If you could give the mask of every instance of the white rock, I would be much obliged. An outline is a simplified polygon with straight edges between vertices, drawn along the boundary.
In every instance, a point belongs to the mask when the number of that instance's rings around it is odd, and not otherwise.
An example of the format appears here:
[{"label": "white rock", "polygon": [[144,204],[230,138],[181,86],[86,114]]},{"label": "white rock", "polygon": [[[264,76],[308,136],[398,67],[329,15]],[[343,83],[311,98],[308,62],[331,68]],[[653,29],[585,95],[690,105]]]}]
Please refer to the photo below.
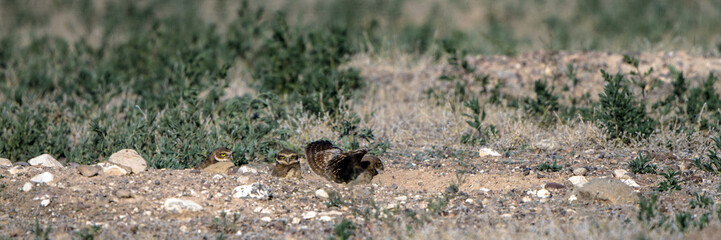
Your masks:
[{"label": "white rock", "polygon": [[26,192],[30,192],[28,191],[32,190],[33,184],[29,182],[27,182],[23,185],[22,190],[22,191]]},{"label": "white rock", "polygon": [[248,184],[250,181],[250,177],[241,175],[237,177],[237,182],[241,184]]},{"label": "white rock", "polygon": [[333,210],[330,211],[322,212],[318,215],[325,216],[341,215],[344,213],[339,211]]},{"label": "white rock", "polygon": [[300,218],[294,217],[291,221],[292,224],[299,224],[301,220]]},{"label": "white rock", "polygon": [[550,191],[549,191],[545,189],[541,189],[537,191],[537,197],[542,198],[549,198],[551,195]]},{"label": "white rock", "polygon": [[482,157],[489,156],[496,157],[501,156],[501,154],[489,148],[481,148],[479,151],[479,156]]},{"label": "white rock", "polygon": [[317,216],[317,212],[313,211],[308,211],[310,212],[305,212],[302,216],[303,219],[311,219],[316,217]]},{"label": "white rock", "polygon": [[11,161],[8,159],[4,158],[0,158],[0,167],[11,167],[13,166]]},{"label": "white rock", "polygon": [[475,203],[474,202],[474,200],[470,198],[469,198],[464,201],[469,204]]},{"label": "white rock", "polygon": [[642,187],[633,180],[634,179],[628,178],[626,179],[620,180],[624,183],[629,186],[637,188],[641,188]]},{"label": "white rock", "polygon": [[589,171],[585,168],[582,167],[578,168],[577,168],[573,170],[573,174],[576,176],[583,176]]},{"label": "white rock", "polygon": [[405,196],[398,196],[400,197],[395,197],[394,200],[401,201],[406,201],[407,199],[407,197]]},{"label": "white rock", "polygon": [[106,162],[102,162],[97,164],[98,166],[102,167],[102,175],[111,176],[121,176],[130,174],[132,171],[132,169],[128,167],[122,166],[120,166],[114,163]]},{"label": "white rock", "polygon": [[24,172],[24,168],[21,166],[14,166],[9,169],[8,170],[9,173],[13,175],[17,175],[19,173]]},{"label": "white rock", "polygon": [[484,188],[483,188],[478,189],[483,192],[487,192],[485,193],[490,192],[490,189]]},{"label": "white rock", "polygon": [[589,181],[583,176],[573,176],[568,179],[575,187],[581,187]]},{"label": "white rock", "polygon": [[49,199],[45,199],[43,200],[42,200],[40,204],[42,205],[40,206],[46,207],[50,204],[50,200]]},{"label": "white rock", "polygon": [[53,174],[52,174],[48,172],[44,172],[40,174],[33,177],[32,177],[30,181],[34,183],[47,183],[52,182],[54,178]]},{"label": "white rock", "polygon": [[249,167],[245,165],[243,166],[242,166],[236,171],[239,173],[246,174],[251,173],[249,174],[254,174],[258,173],[258,170],[254,168]]},{"label": "white rock", "polygon": [[109,162],[124,166],[131,168],[133,173],[139,173],[144,172],[147,168],[147,164],[140,154],[138,154],[135,150],[129,149],[123,149],[119,151],[112,154],[109,158]]},{"label": "white rock", "polygon": [[533,199],[528,196],[523,196],[521,200],[521,202],[528,203],[526,202],[531,202],[532,200]]},{"label": "white rock", "polygon": [[576,201],[577,199],[578,198],[574,195],[571,195],[568,200],[570,202]]},{"label": "white rock", "polygon": [[328,199],[329,198],[329,194],[324,190],[323,189],[319,189],[315,191],[315,195],[320,198],[324,199]]},{"label": "white rock", "polygon": [[269,191],[265,190],[259,183],[254,183],[252,184],[239,186],[234,189],[233,192],[233,197],[236,198],[254,198],[258,199],[265,200],[269,199],[270,195]]},{"label": "white rock", "polygon": [[213,176],[212,179],[216,180],[223,179],[224,177],[223,175],[217,174]]},{"label": "white rock", "polygon": [[620,179],[627,175],[628,173],[629,172],[623,169],[616,169],[614,170],[613,171],[613,176],[618,179]]},{"label": "white rock", "polygon": [[332,221],[333,219],[332,217],[328,216],[321,216],[319,219],[322,221],[329,222],[327,221]]},{"label": "white rock", "polygon": [[263,209],[263,208],[259,206],[260,207],[256,207],[253,211],[253,212],[258,213],[262,211]]},{"label": "white rock", "polygon": [[39,166],[55,168],[60,168],[64,166],[50,155],[48,154],[43,154],[41,155],[36,157],[29,160],[28,163],[33,166]]},{"label": "white rock", "polygon": [[266,216],[267,217],[263,217],[259,220],[266,222],[271,222],[272,220],[270,217]]},{"label": "white rock", "polygon": [[193,201],[189,200],[184,200],[176,198],[169,198],[164,201],[163,208],[168,211],[176,213],[181,213],[187,211],[196,212],[194,211],[199,211],[203,209],[202,206],[201,206]]}]

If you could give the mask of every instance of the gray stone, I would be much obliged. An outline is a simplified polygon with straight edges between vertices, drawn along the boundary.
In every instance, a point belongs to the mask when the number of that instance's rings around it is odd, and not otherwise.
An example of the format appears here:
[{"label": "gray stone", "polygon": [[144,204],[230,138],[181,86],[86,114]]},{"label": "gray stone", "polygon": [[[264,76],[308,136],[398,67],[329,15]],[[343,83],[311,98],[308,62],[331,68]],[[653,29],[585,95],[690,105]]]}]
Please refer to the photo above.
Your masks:
[{"label": "gray stone", "polygon": [[17,162],[16,162],[12,165],[16,166],[20,166],[25,167],[30,166],[30,164],[26,162],[19,161]]},{"label": "gray stone", "polygon": [[115,192],[115,196],[119,198],[132,198],[132,195],[130,191],[126,189],[119,189]]},{"label": "gray stone", "polygon": [[194,212],[199,211],[203,209],[202,206],[201,206],[193,201],[189,200],[184,200],[176,198],[169,198],[164,201],[163,208],[168,211],[175,213],[182,213],[187,211]]},{"label": "gray stone", "polygon": [[144,172],[147,168],[147,163],[135,150],[129,149],[123,149],[119,151],[114,153],[110,157],[108,161],[116,164],[129,167],[132,169],[132,173],[139,173]]},{"label": "gray stone", "polygon": [[634,204],[637,200],[637,196],[632,188],[621,181],[615,179],[597,178],[590,181],[577,190],[578,199],[589,202],[598,202],[618,205],[621,204]]},{"label": "gray stone", "polygon": [[573,170],[574,177],[575,176],[585,176],[588,171],[586,168],[582,167],[578,168],[577,168]]},{"label": "gray stone", "polygon": [[13,166],[12,162],[8,159],[4,158],[0,158],[0,167],[11,167]]},{"label": "gray stone", "polygon": [[233,191],[233,198],[254,198],[264,200],[270,199],[270,192],[264,189],[262,185],[258,183],[255,183],[247,185],[243,185],[236,187]]},{"label": "gray stone", "polygon": [[43,154],[41,155],[36,157],[29,160],[28,163],[33,166],[40,166],[54,168],[59,168],[63,167],[63,165],[49,154]]},{"label": "gray stone", "polygon": [[78,173],[83,176],[90,177],[98,175],[102,168],[96,165],[80,165],[82,166],[78,166],[77,169]]},{"label": "gray stone", "polygon": [[52,174],[48,172],[44,172],[40,174],[33,177],[32,177],[30,181],[34,183],[47,183],[52,182],[54,178],[53,174]]},{"label": "gray stone", "polygon": [[553,182],[549,182],[544,185],[544,189],[562,189],[567,187],[562,184]]}]

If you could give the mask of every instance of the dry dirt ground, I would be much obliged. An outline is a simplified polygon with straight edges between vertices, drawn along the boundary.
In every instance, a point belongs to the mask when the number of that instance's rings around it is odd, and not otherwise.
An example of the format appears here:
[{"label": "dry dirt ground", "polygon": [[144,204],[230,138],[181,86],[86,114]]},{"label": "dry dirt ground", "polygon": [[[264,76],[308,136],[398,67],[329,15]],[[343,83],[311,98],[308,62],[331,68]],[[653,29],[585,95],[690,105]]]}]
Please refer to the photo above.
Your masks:
[{"label": "dry dirt ground", "polygon": [[[344,219],[352,221],[354,238],[403,239],[529,238],[576,239],[681,238],[712,239],[721,232],[721,217],[714,213],[707,227],[699,231],[692,227],[687,233],[653,227],[637,220],[638,204],[612,204],[597,202],[569,201],[576,188],[569,180],[576,168],[586,168],[588,180],[604,177],[611,178],[614,169],[628,169],[628,162],[640,152],[647,153],[662,172],[667,169],[680,170],[681,190],[658,194],[661,213],[671,215],[686,210],[697,216],[701,211],[688,207],[695,193],[706,193],[719,203],[719,177],[697,169],[690,164],[691,159],[703,156],[710,145],[708,137],[716,133],[697,133],[681,137],[663,131],[655,133],[649,140],[625,145],[606,140],[603,131],[593,124],[581,120],[559,126],[543,127],[526,118],[522,111],[488,106],[489,115],[485,122],[497,126],[498,134],[489,139],[487,146],[499,152],[501,156],[478,156],[479,147],[460,145],[460,135],[469,130],[464,118],[452,110],[450,103],[434,104],[423,95],[428,87],[441,88],[446,85],[437,79],[448,68],[446,64],[427,59],[356,56],[350,67],[360,68],[370,85],[363,99],[350,101],[351,109],[363,117],[362,125],[373,129],[378,139],[389,141],[390,147],[383,157],[386,171],[375,177],[371,185],[353,186],[331,183],[313,174],[303,161],[303,180],[276,179],[269,175],[271,164],[250,163],[259,173],[237,173],[223,175],[187,170],[152,169],[133,175],[84,177],[72,166],[56,169],[27,167],[17,174],[10,173],[7,168],[0,168],[0,238],[34,238],[48,230],[51,239],[69,239],[92,235],[102,239],[189,239],[212,238],[247,239],[268,238],[279,239],[319,239],[335,236]],[[478,71],[507,82],[507,94],[531,94],[532,81],[561,74],[567,63],[578,65],[581,84],[572,93],[597,95],[604,85],[597,70],[601,67],[613,73],[622,68],[620,54],[592,53],[537,53],[508,57],[489,56],[468,58]],[[667,91],[671,77],[665,65],[672,64],[685,72],[694,86],[710,72],[721,73],[721,59],[677,53],[640,54],[643,69],[652,66],[658,70],[653,77],[665,82],[658,92]],[[317,138],[334,138],[328,119],[300,117],[295,120],[299,133],[287,141],[300,146]],[[266,200],[232,197],[235,186],[258,183],[273,196]],[[641,186],[633,189],[647,198],[664,178],[658,174],[638,174],[631,177]],[[162,205],[167,198],[190,199],[203,207],[201,211],[176,213],[165,210]],[[36,184],[27,192],[20,189],[31,177],[46,171],[56,176],[50,184]],[[551,196],[545,199],[535,194],[550,182],[565,186],[560,189],[549,189]],[[537,165],[555,161],[563,168],[557,172],[538,171]],[[316,195],[319,188],[332,195],[329,199]],[[41,206],[42,200],[49,200],[49,205]],[[674,149],[665,146],[670,139]],[[453,191],[452,185],[459,186],[458,191]]]}]

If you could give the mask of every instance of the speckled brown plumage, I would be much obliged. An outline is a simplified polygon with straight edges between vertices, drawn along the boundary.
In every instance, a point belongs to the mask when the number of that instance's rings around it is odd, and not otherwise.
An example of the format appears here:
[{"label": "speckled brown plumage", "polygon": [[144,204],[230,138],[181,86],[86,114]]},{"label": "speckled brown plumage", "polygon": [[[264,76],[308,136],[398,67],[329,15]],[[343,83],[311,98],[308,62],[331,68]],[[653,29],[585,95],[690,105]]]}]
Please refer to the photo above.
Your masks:
[{"label": "speckled brown plumage", "polygon": [[224,147],[220,147],[213,150],[209,156],[202,162],[198,164],[195,168],[195,169],[200,170],[204,169],[213,164],[220,162],[232,162],[233,158],[232,157],[232,151],[229,149]]},{"label": "speckled brown plumage", "polygon": [[284,178],[301,178],[300,163],[298,159],[298,154],[290,150],[287,149],[280,152],[276,157],[276,163],[271,173],[272,176]]},{"label": "speckled brown plumage", "polygon": [[[364,178],[357,183],[367,183],[377,174],[376,165],[376,159],[379,164],[381,160],[373,156],[364,157],[367,152],[365,149],[343,152],[343,150],[335,146],[329,141],[322,140],[309,143],[305,150],[308,163],[312,170],[317,174],[331,181],[338,183],[348,183],[355,180],[360,176]],[[379,165],[382,167],[382,163]]]},{"label": "speckled brown plumage", "polygon": [[352,180],[351,184],[368,184],[372,182],[373,177],[380,173],[379,172],[384,170],[384,166],[382,162],[378,157],[370,155],[365,155],[361,161],[361,167],[365,169],[356,179]]}]

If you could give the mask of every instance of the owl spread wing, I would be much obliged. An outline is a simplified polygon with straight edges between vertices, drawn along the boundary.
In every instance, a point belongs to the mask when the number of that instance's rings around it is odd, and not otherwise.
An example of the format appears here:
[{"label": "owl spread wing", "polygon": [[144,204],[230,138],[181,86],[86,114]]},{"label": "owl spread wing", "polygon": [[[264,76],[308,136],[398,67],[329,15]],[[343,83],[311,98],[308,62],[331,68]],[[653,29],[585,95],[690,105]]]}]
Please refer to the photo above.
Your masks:
[{"label": "owl spread wing", "polygon": [[319,175],[328,178],[325,171],[326,167],[326,163],[328,162],[337,156],[343,153],[342,149],[338,148],[330,142],[325,140],[318,141],[312,142],[306,146],[305,151],[306,157],[309,165],[314,172]]},{"label": "owl spread wing", "polygon": [[349,182],[357,177],[365,170],[360,163],[363,157],[368,151],[364,149],[361,149],[344,153],[336,156],[329,160],[326,164],[325,168],[326,178],[337,183],[345,183]]}]

